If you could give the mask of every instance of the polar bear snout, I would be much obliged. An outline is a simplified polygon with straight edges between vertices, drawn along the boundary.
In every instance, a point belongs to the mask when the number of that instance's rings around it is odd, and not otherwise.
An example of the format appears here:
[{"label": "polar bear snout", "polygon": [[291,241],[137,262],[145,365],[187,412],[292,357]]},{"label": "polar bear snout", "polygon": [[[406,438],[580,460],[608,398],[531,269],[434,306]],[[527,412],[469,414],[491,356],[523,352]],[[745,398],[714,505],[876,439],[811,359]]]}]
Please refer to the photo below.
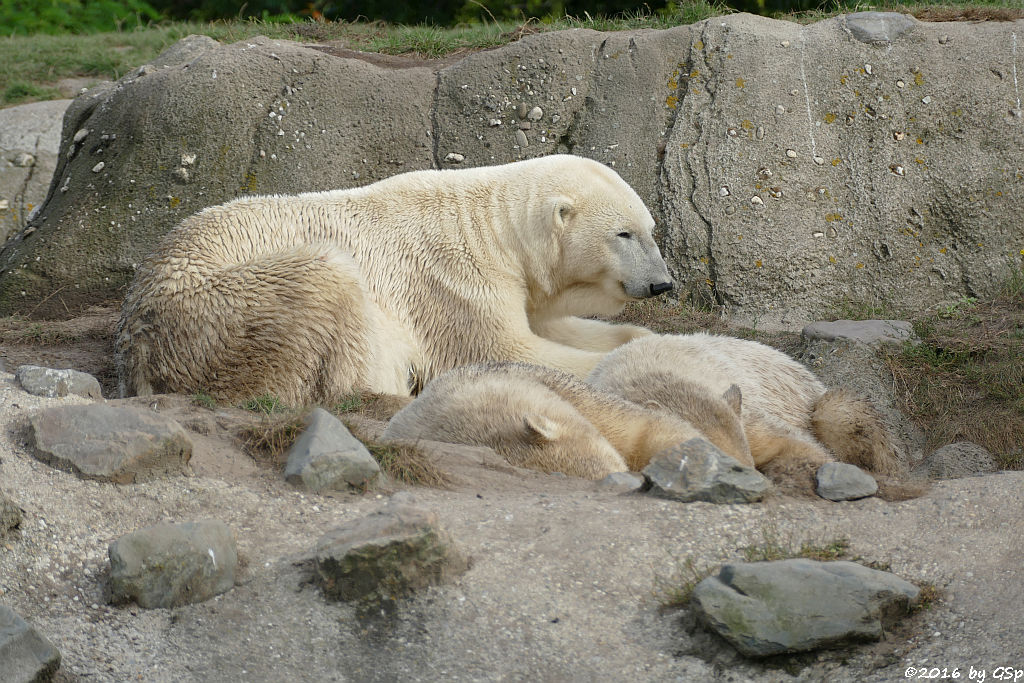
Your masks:
[{"label": "polar bear snout", "polygon": [[650,284],[650,296],[653,297],[669,291],[673,289],[674,285],[670,280],[669,282],[655,283]]}]

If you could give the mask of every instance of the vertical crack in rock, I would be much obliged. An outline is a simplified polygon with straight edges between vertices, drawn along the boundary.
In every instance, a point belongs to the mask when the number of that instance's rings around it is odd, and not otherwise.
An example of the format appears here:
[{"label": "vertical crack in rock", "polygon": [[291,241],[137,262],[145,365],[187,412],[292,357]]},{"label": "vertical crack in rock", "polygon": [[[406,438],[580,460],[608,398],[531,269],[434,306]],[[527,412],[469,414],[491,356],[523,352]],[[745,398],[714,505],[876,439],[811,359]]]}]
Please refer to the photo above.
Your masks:
[{"label": "vertical crack in rock", "polygon": [[[693,180],[693,192],[690,199],[695,212],[704,224],[706,231],[706,253],[709,287],[716,303],[720,306],[725,304],[724,298],[718,287],[719,277],[718,268],[713,249],[714,227],[711,217],[703,213],[697,200],[698,186],[698,172],[703,171],[705,184],[709,193],[712,186],[708,158],[708,145],[704,128],[699,118],[695,116],[695,124],[698,129],[698,140],[703,140],[703,154],[700,161],[700,169],[691,164],[687,164]],[[704,57],[700,61],[710,70],[708,48],[711,43],[709,32],[710,20],[705,20],[700,32],[701,48],[697,52]],[[711,85],[712,77],[705,78],[702,87],[708,98],[707,111],[714,111],[714,105],[717,95]],[[689,69],[691,74],[696,66],[694,60],[694,50],[690,50]]]},{"label": "vertical crack in rock", "polygon": [[431,138],[432,160],[432,168],[439,170],[442,166],[440,155],[440,147],[439,140],[440,134],[438,122],[438,116],[442,70],[435,71],[435,82],[430,112],[430,119],[431,127],[429,133]]},{"label": "vertical crack in rock", "polygon": [[37,135],[34,142],[33,149],[33,161],[28,170],[20,189],[15,194],[14,198],[17,214],[17,231],[24,229],[26,225],[29,213],[26,211],[25,202],[29,192],[29,186],[35,174],[39,159],[40,150],[42,135]]}]

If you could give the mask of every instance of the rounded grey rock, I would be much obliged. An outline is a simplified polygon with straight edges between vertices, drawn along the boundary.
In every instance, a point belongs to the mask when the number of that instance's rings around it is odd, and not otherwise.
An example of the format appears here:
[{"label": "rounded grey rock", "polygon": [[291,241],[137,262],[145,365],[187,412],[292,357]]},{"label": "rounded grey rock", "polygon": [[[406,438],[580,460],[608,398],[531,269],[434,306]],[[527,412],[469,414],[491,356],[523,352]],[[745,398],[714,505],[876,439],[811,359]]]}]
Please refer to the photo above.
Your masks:
[{"label": "rounded grey rock", "polygon": [[963,441],[946,445],[934,451],[913,469],[913,475],[924,476],[935,479],[952,479],[997,471],[998,466],[995,458],[988,450],[981,446],[971,442]]},{"label": "rounded grey rock", "polygon": [[835,462],[829,462],[820,466],[816,474],[817,490],[818,495],[828,500],[839,501],[854,500],[871,496],[877,493],[878,487],[876,480],[869,474],[852,464]]}]

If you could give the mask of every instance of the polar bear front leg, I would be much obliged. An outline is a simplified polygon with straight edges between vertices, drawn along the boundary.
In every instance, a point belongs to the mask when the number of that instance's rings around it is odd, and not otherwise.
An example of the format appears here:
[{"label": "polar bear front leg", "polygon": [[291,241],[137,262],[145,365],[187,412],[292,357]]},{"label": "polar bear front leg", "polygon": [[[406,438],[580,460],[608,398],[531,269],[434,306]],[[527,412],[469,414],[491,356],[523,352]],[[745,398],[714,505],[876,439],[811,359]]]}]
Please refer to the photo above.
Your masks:
[{"label": "polar bear front leg", "polygon": [[608,352],[637,338],[654,334],[650,330],[636,325],[611,323],[599,320],[587,319],[571,316],[531,319],[531,329],[539,336],[564,345],[583,350],[601,352]]}]

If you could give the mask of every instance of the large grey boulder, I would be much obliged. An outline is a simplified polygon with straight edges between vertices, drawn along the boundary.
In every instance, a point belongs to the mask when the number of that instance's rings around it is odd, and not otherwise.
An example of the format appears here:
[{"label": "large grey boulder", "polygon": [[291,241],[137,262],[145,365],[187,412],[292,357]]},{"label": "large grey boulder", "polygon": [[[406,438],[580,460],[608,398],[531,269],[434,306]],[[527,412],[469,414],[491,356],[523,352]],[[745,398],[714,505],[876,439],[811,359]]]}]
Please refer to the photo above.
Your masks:
[{"label": "large grey boulder", "polygon": [[692,439],[658,454],[644,469],[645,490],[654,495],[684,502],[702,501],[722,504],[759,502],[771,489],[771,482],[754,468],[743,465],[704,439]]},{"label": "large grey boulder", "polygon": [[26,104],[0,110],[0,244],[4,243],[9,236],[24,226],[31,212],[44,202],[55,167],[61,139],[61,124],[64,113],[71,101],[65,99]]},{"label": "large grey boulder", "polygon": [[154,412],[99,404],[51,407],[30,416],[31,441],[36,457],[54,467],[71,471],[83,478],[125,484],[134,483],[187,472],[192,452],[192,442],[183,428],[175,421]]},{"label": "large grey boulder", "polygon": [[329,53],[329,48],[254,37],[228,46],[195,37],[112,84],[99,85],[75,100],[66,114],[59,163],[46,203],[31,224],[0,251],[0,314],[18,311],[62,315],[95,300],[119,296],[137,264],[164,233],[189,214],[243,194],[353,187],[406,170],[492,164],[557,152],[571,152],[612,164],[637,190],[664,227],[664,254],[676,279],[722,306],[734,319],[798,328],[842,300],[863,298],[915,307],[991,292],[1021,255],[1019,150],[1024,147],[1024,126],[1014,79],[1013,40],[1024,31],[1024,21],[929,24],[900,14],[838,16],[808,26],[738,13],[664,31],[601,32],[578,30],[534,35],[498,49],[431,66],[395,69]]},{"label": "large grey boulder", "polygon": [[894,575],[850,562],[818,562],[803,558],[770,562],[726,564],[716,576],[706,578],[694,589],[693,598],[699,618],[746,656],[759,657],[805,651],[852,642],[881,639],[885,630],[906,614],[920,592],[916,586]]},{"label": "large grey boulder", "polygon": [[459,550],[446,530],[439,525],[436,513],[418,505],[408,493],[401,492],[394,495],[384,508],[369,516],[344,524],[321,537],[316,546],[316,571],[326,596],[332,599],[350,600],[370,598],[385,599],[401,597],[419,589],[449,581],[470,568],[470,558]]},{"label": "large grey boulder", "polygon": [[0,679],[6,683],[35,683],[51,680],[61,663],[61,654],[51,642],[6,605],[0,605]]},{"label": "large grey boulder", "polygon": [[101,387],[97,379],[92,375],[71,369],[55,369],[29,365],[22,365],[15,370],[15,377],[27,393],[50,398],[64,397],[70,394],[96,399],[102,399]]},{"label": "large grey boulder", "polygon": [[136,531],[120,538],[107,548],[111,569],[111,598],[114,603],[135,602],[143,608],[168,608],[204,601],[233,588],[237,563],[237,550],[234,535],[228,526],[216,519],[180,524],[160,524]]},{"label": "large grey boulder", "polygon": [[289,450],[285,473],[286,480],[293,484],[303,486],[311,491],[346,490],[351,487],[364,488],[375,482],[380,475],[380,466],[363,444],[353,436],[340,420],[324,409],[317,407],[311,412],[305,429]]}]

